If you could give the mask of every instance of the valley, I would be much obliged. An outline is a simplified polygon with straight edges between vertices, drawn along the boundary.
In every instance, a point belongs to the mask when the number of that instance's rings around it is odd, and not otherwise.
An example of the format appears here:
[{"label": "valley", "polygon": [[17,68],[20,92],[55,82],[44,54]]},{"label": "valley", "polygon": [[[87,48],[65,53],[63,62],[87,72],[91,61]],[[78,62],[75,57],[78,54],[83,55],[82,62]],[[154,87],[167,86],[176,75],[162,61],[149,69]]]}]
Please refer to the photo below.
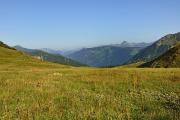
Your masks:
[{"label": "valley", "polygon": [[180,12],[180,0],[0,0],[0,120],[180,120]]},{"label": "valley", "polygon": [[180,70],[178,69],[155,69],[121,68],[98,68],[73,68],[65,66],[55,66],[46,64],[44,65],[31,66],[19,68],[1,66],[0,69],[0,90],[1,94],[0,101],[1,101],[0,108],[0,119],[67,119],[107,119],[105,118],[114,119],[166,119],[178,119],[179,117],[180,106],[179,102],[180,76],[179,78]]},{"label": "valley", "polygon": [[129,68],[131,67],[123,68],[119,67],[109,68],[76,67],[46,62],[34,58],[26,54],[7,47],[0,47],[0,91],[1,95],[0,100],[0,119],[34,119],[38,120],[45,119],[65,119],[118,119],[145,119],[143,120],[152,119],[161,119],[166,120],[179,118],[180,104],[179,105],[180,95],[179,91],[180,89],[180,72],[179,68],[135,68]]}]

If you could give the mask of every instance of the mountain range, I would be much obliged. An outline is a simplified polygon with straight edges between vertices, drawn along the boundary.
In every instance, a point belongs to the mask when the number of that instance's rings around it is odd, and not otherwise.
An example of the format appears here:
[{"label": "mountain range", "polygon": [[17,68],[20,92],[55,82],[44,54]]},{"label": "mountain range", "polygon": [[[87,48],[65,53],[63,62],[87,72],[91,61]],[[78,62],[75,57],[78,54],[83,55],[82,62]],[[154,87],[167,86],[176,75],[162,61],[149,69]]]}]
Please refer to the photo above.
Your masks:
[{"label": "mountain range", "polygon": [[[178,66],[179,62],[177,61],[179,53],[178,49],[180,48],[176,45],[180,40],[180,31],[179,33],[171,34],[166,35],[155,42],[153,43],[129,43],[125,41],[124,41],[120,44],[114,44],[95,47],[89,48],[85,48],[78,50],[66,51],[66,55],[65,52],[60,50],[55,50],[47,48],[39,49],[28,49],[20,46],[10,47],[2,42],[0,40],[0,47],[7,48],[13,50],[18,49],[16,50],[21,51],[41,60],[44,61],[52,62],[62,64],[74,66],[84,66],[103,67],[107,67],[124,65],[131,64],[131,66],[135,63],[145,63],[139,66],[142,67],[173,67]],[[170,63],[161,62],[167,60]],[[173,61],[174,59],[176,62]],[[171,60],[173,63],[172,65]]]},{"label": "mountain range", "polygon": [[137,47],[144,48],[152,44],[153,43],[147,43],[143,42],[137,43],[132,43],[125,41],[124,41],[120,44],[111,44],[111,46],[124,47]]},{"label": "mountain range", "polygon": [[53,54],[45,52],[41,50],[32,49],[28,49],[20,46],[15,46],[13,47],[19,51],[21,51],[33,56],[44,61],[52,62],[62,64],[76,66],[87,66],[85,65],[80,63],[69,58],[67,58],[59,54]]},{"label": "mountain range", "polygon": [[48,48],[40,48],[42,49],[38,49],[47,53],[54,54],[58,54],[60,55],[64,52],[60,50],[56,50]]},{"label": "mountain range", "polygon": [[134,63],[139,61],[143,61],[148,62],[158,57],[167,51],[171,48],[179,41],[180,41],[180,32],[173,34],[169,34],[161,38],[155,42],[151,45],[143,49],[137,54],[128,61],[128,63]]},{"label": "mountain range", "polygon": [[61,50],[56,50],[48,48],[43,48],[39,49],[39,50],[52,54],[57,54],[65,56],[69,56],[68,55],[80,50],[80,48],[73,49]]},{"label": "mountain range", "polygon": [[41,61],[39,60],[34,58],[29,55],[25,54],[22,52],[18,51],[15,49],[7,45],[2,42],[0,42],[0,61],[1,67],[4,65],[12,66],[13,65],[19,65],[24,66],[26,63],[26,65],[35,63],[36,61],[37,63]]},{"label": "mountain range", "polygon": [[[24,48],[20,46],[15,46],[15,48],[21,51],[23,51],[30,54],[34,56],[38,56],[42,55],[42,52],[47,54],[64,57],[65,57],[67,61],[67,58],[71,60],[68,61],[78,61],[79,65],[80,64],[97,67],[103,67],[120,65],[127,61],[136,54],[143,48],[148,46],[152,43],[143,43],[145,42],[139,43],[130,43],[126,41],[124,41],[120,44],[115,44],[100,46],[96,47],[79,49],[65,50],[55,50],[48,48],[44,48],[37,50]],[[53,58],[53,60],[49,58],[46,60],[52,62],[58,62],[54,60],[58,58]],[[61,59],[57,61],[61,61],[58,63],[64,63],[63,59]]]},{"label": "mountain range", "polygon": [[84,48],[80,50],[75,52],[68,55],[67,56],[72,59],[84,64],[86,64],[90,66],[99,67],[104,67],[120,65],[126,62],[135,55],[142,49],[147,46],[151,44],[149,43],[129,43],[125,41],[120,44],[115,44],[103,46],[96,47],[90,48]]},{"label": "mountain range", "polygon": [[[1,73],[4,73],[3,71],[7,71],[11,70],[15,71],[12,73],[14,74],[13,77],[15,78],[20,75],[17,74],[21,74],[24,75],[24,72],[25,74],[27,69],[31,70],[28,72],[30,72],[37,69],[43,69],[43,70],[51,68],[59,69],[59,68],[63,69],[64,68],[72,68],[72,66],[60,64],[57,64],[40,60],[24,52],[19,51],[14,48],[9,46],[2,42],[0,42],[0,69]],[[16,70],[23,71],[19,73],[17,72],[16,71]],[[9,74],[8,74],[4,76],[7,76],[8,78]],[[2,74],[0,75],[2,78]],[[29,74],[30,73],[26,74],[29,75]],[[16,77],[14,76],[15,74],[16,76]],[[28,79],[30,79],[29,76]]]},{"label": "mountain range", "polygon": [[148,67],[163,68],[171,68],[178,67],[179,69],[180,65],[180,44],[179,41],[176,45],[160,56],[149,62],[143,64],[138,67]]}]

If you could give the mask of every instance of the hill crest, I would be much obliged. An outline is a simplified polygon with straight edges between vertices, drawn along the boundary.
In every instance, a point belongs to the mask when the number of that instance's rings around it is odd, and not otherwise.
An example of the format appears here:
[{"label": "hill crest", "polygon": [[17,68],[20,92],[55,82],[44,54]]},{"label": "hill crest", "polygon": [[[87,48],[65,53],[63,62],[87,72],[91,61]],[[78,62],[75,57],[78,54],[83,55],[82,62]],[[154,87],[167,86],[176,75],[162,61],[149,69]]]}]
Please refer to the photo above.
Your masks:
[{"label": "hill crest", "polygon": [[161,68],[159,67],[167,68],[171,68],[178,67],[179,69],[180,65],[180,43],[179,41],[176,45],[162,55],[151,61],[143,64],[138,67],[150,67]]},{"label": "hill crest", "polygon": [[127,62],[130,63],[134,63],[139,61],[143,61],[147,62],[152,60],[158,57],[167,51],[171,48],[179,41],[180,41],[180,32],[173,34],[169,34],[161,38],[157,41],[155,42],[151,45],[143,49],[131,59]]}]

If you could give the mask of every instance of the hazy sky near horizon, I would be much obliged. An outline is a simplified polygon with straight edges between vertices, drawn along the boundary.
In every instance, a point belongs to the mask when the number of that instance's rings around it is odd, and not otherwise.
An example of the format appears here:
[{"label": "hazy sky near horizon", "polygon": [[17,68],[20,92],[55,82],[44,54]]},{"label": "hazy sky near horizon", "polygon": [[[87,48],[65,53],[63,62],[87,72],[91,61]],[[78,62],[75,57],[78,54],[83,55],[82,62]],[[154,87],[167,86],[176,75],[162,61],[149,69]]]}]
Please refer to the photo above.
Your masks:
[{"label": "hazy sky near horizon", "polygon": [[152,42],[169,33],[173,33],[180,32],[180,0],[0,0],[0,40],[10,45],[21,45],[28,48],[43,48],[64,49],[68,49],[82,47],[96,46],[100,45],[121,43],[122,41],[135,42]]}]

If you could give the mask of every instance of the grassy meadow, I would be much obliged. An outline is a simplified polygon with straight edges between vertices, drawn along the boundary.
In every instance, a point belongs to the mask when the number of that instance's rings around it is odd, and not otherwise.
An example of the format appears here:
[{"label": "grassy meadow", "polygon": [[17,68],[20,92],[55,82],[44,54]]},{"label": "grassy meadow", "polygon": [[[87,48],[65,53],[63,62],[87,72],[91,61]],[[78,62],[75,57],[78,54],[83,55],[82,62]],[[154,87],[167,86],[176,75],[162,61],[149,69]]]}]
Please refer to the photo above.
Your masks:
[{"label": "grassy meadow", "polygon": [[50,64],[46,63],[45,66],[41,65],[28,66],[19,65],[19,67],[10,65],[6,65],[1,64],[0,69],[0,119],[7,120],[57,120],[61,119],[70,120],[113,120],[162,120],[179,119],[180,105],[180,69],[151,69],[129,68],[79,68]]},{"label": "grassy meadow", "polygon": [[106,68],[73,67],[69,66],[43,62],[21,52],[16,52],[18,51],[0,47],[0,120],[174,120],[178,120],[180,117],[180,68],[173,69],[133,68],[124,67]]}]

